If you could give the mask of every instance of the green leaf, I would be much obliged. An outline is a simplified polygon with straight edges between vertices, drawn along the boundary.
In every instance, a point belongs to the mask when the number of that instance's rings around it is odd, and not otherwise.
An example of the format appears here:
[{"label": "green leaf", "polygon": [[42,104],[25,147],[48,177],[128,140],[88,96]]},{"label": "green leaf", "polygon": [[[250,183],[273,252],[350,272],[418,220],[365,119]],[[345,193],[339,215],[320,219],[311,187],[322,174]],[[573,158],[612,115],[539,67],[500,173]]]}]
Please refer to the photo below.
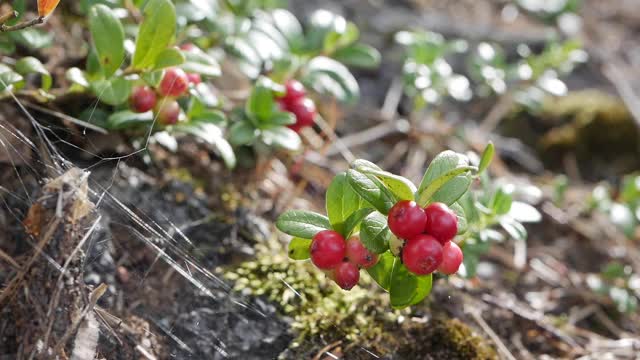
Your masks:
[{"label": "green leaf", "polygon": [[494,156],[495,152],[495,148],[493,143],[489,142],[483,152],[478,168],[478,172],[481,173],[489,166]]},{"label": "green leaf", "polygon": [[107,80],[98,80],[91,82],[91,87],[94,93],[99,99],[101,101],[109,105],[116,106],[124,103],[128,100],[131,90],[131,86],[130,81],[122,77],[114,77]]},{"label": "green leaf", "polygon": [[44,91],[49,90],[52,84],[52,78],[50,74],[43,65],[37,58],[31,57],[25,57],[18,60],[15,64],[15,71],[20,74],[24,76],[29,74],[36,73],[41,75],[41,87]]},{"label": "green leaf", "polygon": [[375,68],[379,66],[381,59],[380,53],[373,47],[363,44],[355,44],[335,51],[331,56],[338,61],[349,66],[353,66],[363,68]]},{"label": "green leaf", "polygon": [[502,188],[498,188],[495,192],[490,202],[489,207],[495,214],[499,215],[503,215],[509,212],[511,208],[513,200],[513,197],[510,191],[508,191]]},{"label": "green leaf", "polygon": [[106,126],[110,129],[124,129],[139,125],[150,124],[153,122],[153,114],[151,111],[143,113],[138,113],[127,110],[116,112],[108,117]]},{"label": "green leaf", "polygon": [[185,62],[186,58],[180,50],[176,48],[166,48],[159,53],[155,60],[154,69],[156,70],[176,66],[181,65]]},{"label": "green leaf", "polygon": [[256,83],[246,104],[246,113],[250,116],[256,118],[260,122],[265,122],[270,119],[274,111],[275,104],[273,91],[270,85],[271,81],[265,77],[261,77]]},{"label": "green leaf", "polygon": [[326,194],[326,211],[332,227],[341,234],[345,235],[346,231],[344,223],[353,213],[365,205],[365,201],[355,192],[349,183],[345,171],[336,175],[328,187]]},{"label": "green leaf", "polygon": [[257,137],[259,133],[250,122],[246,121],[240,121],[233,124],[229,129],[229,140],[231,144],[236,146],[245,145],[252,143]]},{"label": "green leaf", "polygon": [[437,155],[433,160],[426,171],[417,193],[418,205],[425,206],[431,202],[441,202],[450,205],[459,199],[468,189],[471,183],[470,171],[477,169],[474,167],[470,166],[466,156],[447,150]]},{"label": "green leaf", "polygon": [[331,229],[331,225],[328,218],[322,215],[316,213],[298,210],[290,210],[280,215],[277,220],[276,227],[281,231],[292,236],[307,239],[312,239],[318,232]]},{"label": "green leaf", "polygon": [[225,138],[222,129],[217,125],[211,123],[197,122],[192,124],[178,125],[172,127],[172,130],[175,131],[187,133],[197,137],[213,147],[216,152],[223,160],[227,168],[231,169],[235,167],[237,161],[233,149],[229,143]]},{"label": "green leaf", "polygon": [[333,59],[323,56],[319,56],[312,59],[308,64],[303,76],[303,82],[312,87],[320,93],[332,95],[342,102],[349,103],[355,103],[359,96],[360,91],[357,81],[345,66]]},{"label": "green leaf", "polygon": [[282,34],[282,35],[286,37],[290,47],[294,48],[298,47],[303,39],[303,34],[301,25],[293,14],[288,11],[284,9],[275,9],[270,13],[273,19],[273,23]]},{"label": "green leaf", "polygon": [[224,113],[218,110],[211,110],[207,109],[191,117],[190,121],[194,123],[210,123],[216,125],[222,125],[226,123],[226,117]]},{"label": "green leaf", "polygon": [[72,67],[67,70],[65,74],[65,78],[69,81],[74,84],[76,84],[84,88],[88,88],[90,85],[84,73],[80,69],[76,67]]},{"label": "green leaf", "polygon": [[374,176],[365,174],[351,169],[347,171],[347,178],[349,183],[355,192],[380,212],[383,214],[387,214],[389,210],[396,202],[392,193],[378,180]]},{"label": "green leaf", "polygon": [[407,268],[403,265],[399,259],[396,259],[392,270],[389,293],[392,307],[396,309],[401,309],[419,303],[431,292],[432,284],[432,275],[417,276],[409,272]]},{"label": "green leaf", "polygon": [[141,74],[141,78],[151,87],[155,87],[159,86],[160,83],[164,75],[164,74],[163,70],[157,70],[155,71],[146,71]]},{"label": "green leaf", "polygon": [[174,38],[176,29],[176,14],[174,4],[169,0],[149,0],[144,8],[144,20],[141,24],[136,42],[136,47],[133,60],[133,67],[137,69],[143,69],[151,67],[155,64],[157,56],[170,45]]},{"label": "green leaf", "polygon": [[532,223],[541,222],[542,216],[538,210],[534,207],[526,203],[518,201],[513,201],[509,210],[508,215],[515,220],[522,223]]},{"label": "green leaf", "polygon": [[272,127],[277,126],[284,126],[291,125],[296,123],[296,118],[294,114],[289,112],[283,111],[278,111],[273,113],[267,124],[264,125],[264,128]]},{"label": "green leaf", "polygon": [[379,254],[389,250],[389,241],[391,234],[387,224],[387,217],[377,212],[373,212],[363,220],[360,229],[360,239],[364,246],[370,251]]},{"label": "green leaf", "polygon": [[349,238],[355,232],[359,229],[364,218],[376,210],[369,208],[363,208],[354,212],[345,220],[343,228],[343,233],[341,233],[345,238]]},{"label": "green leaf", "polygon": [[449,206],[452,211],[454,211],[457,217],[458,222],[457,223],[458,229],[457,234],[459,235],[465,233],[468,229],[468,224],[463,207],[459,204],[458,203],[454,203]]},{"label": "green leaf", "polygon": [[367,269],[366,269],[368,273],[380,287],[389,292],[390,287],[391,277],[394,264],[397,258],[389,252],[384,253],[379,255],[378,262],[373,266]]},{"label": "green leaf", "polygon": [[305,260],[310,258],[310,248],[312,240],[308,239],[305,239],[297,237],[293,237],[289,243],[288,248],[288,254],[290,259],[297,260]]},{"label": "green leaf", "polygon": [[23,77],[19,74],[4,64],[0,63],[0,91],[4,91],[6,89],[11,87],[12,85],[23,81]]},{"label": "green leaf", "polygon": [[382,169],[372,162],[362,159],[355,159],[350,165],[351,168],[358,171],[362,172],[371,171],[383,171]]},{"label": "green leaf", "polygon": [[182,52],[185,58],[185,62],[180,67],[185,71],[191,73],[196,73],[200,74],[204,76],[213,77],[217,77],[221,75],[221,69],[219,63],[211,56],[201,51],[190,51],[188,52]]},{"label": "green leaf", "polygon": [[291,151],[295,151],[301,148],[301,140],[298,134],[294,130],[284,127],[277,127],[274,128],[262,130],[261,135],[261,139],[264,144],[280,148]]},{"label": "green leaf", "polygon": [[401,176],[393,174],[389,172],[369,169],[365,169],[360,172],[372,175],[379,179],[390,191],[398,200],[409,200],[413,201],[417,190],[414,184],[409,180]]},{"label": "green leaf", "polygon": [[527,232],[524,226],[519,222],[508,217],[502,217],[499,222],[502,227],[513,239],[523,241],[527,240]]},{"label": "green leaf", "polygon": [[105,5],[99,4],[92,7],[89,12],[89,27],[97,54],[105,76],[109,78],[121,67],[124,61],[125,55],[124,41],[125,39],[123,26],[120,21],[111,9]]}]

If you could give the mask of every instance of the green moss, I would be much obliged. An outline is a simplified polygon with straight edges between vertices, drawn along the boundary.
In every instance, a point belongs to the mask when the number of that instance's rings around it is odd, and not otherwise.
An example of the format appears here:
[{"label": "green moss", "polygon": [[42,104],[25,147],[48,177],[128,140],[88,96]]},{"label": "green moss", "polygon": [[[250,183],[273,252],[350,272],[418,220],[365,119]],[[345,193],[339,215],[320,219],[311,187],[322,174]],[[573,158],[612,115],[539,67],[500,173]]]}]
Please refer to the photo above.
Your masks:
[{"label": "green moss", "polygon": [[426,323],[413,323],[405,326],[405,334],[399,344],[396,354],[400,359],[432,359],[463,360],[498,359],[495,351],[482,337],[475,335],[471,329],[457,319],[448,319],[439,317],[433,319]]},{"label": "green moss", "polygon": [[298,336],[291,347],[295,347],[321,333],[325,337],[353,341],[364,342],[380,337],[386,324],[395,322],[402,312],[390,310],[388,298],[370,282],[368,277],[363,275],[359,286],[349,291],[343,291],[308,261],[296,261],[288,259],[284,250],[272,244],[272,249],[259,245],[257,259],[242,264],[237,268],[226,273],[224,277],[235,281],[234,289],[246,295],[263,296],[278,304],[282,313],[293,319],[292,328]]}]

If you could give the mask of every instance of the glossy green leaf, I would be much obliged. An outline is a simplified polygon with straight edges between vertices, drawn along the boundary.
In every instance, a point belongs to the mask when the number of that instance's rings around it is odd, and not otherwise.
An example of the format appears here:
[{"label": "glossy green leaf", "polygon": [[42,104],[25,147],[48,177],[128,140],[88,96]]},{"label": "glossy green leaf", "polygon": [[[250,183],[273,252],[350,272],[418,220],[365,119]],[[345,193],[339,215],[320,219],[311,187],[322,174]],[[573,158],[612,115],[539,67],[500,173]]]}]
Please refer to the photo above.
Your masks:
[{"label": "glossy green leaf", "polygon": [[214,150],[222,159],[227,167],[230,169],[235,167],[237,160],[233,149],[226,138],[225,138],[222,130],[219,126],[212,123],[197,122],[190,124],[181,124],[173,126],[172,129],[174,131],[187,133],[193,135],[211,145]]},{"label": "glossy green leaf", "polygon": [[185,71],[191,73],[196,73],[200,74],[204,76],[213,77],[217,77],[221,75],[221,68],[217,60],[208,54],[201,51],[189,51],[187,52],[183,52],[185,59],[184,63],[180,67]]},{"label": "glossy green leaf", "polygon": [[294,114],[290,112],[282,111],[275,111],[269,119],[268,122],[263,125],[264,128],[274,127],[275,126],[284,126],[291,125],[296,123],[296,118]]},{"label": "glossy green leaf", "polygon": [[11,87],[12,85],[23,81],[23,77],[12,69],[5,65],[0,63],[0,91],[4,91],[6,89]]},{"label": "glossy green leaf", "polygon": [[247,145],[252,143],[257,137],[259,133],[251,123],[247,121],[240,121],[233,124],[229,129],[229,139],[230,143],[237,146],[242,145]]},{"label": "glossy green leaf", "polygon": [[329,186],[326,193],[326,211],[331,224],[334,229],[344,235],[346,231],[344,227],[345,221],[357,210],[365,205],[365,201],[353,189],[349,183],[347,177],[346,172],[342,172],[335,176]]},{"label": "glossy green leaf", "polygon": [[371,175],[364,174],[358,171],[351,169],[347,171],[347,178],[349,183],[355,192],[366,201],[383,214],[387,214],[389,210],[396,202],[393,195],[378,179]]},{"label": "glossy green leaf", "polygon": [[105,5],[99,4],[92,7],[89,12],[89,27],[97,55],[105,76],[109,79],[122,66],[125,56],[124,39],[125,41],[124,29],[119,19],[110,8]]},{"label": "glossy green leaf", "polygon": [[379,66],[381,59],[380,53],[373,47],[363,44],[358,43],[338,50],[332,54],[332,58],[346,65],[350,66],[373,69]]},{"label": "glossy green leaf", "polygon": [[262,76],[256,83],[246,104],[246,113],[251,117],[257,119],[258,123],[267,122],[271,117],[274,111],[275,106],[273,90],[270,86],[271,80]]},{"label": "glossy green leaf", "polygon": [[352,213],[344,222],[343,231],[342,233],[345,238],[349,238],[356,232],[360,229],[361,224],[364,218],[365,218],[370,214],[374,212],[375,210],[371,208],[362,208]]},{"label": "glossy green leaf", "polygon": [[515,240],[525,241],[527,238],[527,232],[524,226],[520,223],[508,217],[502,217],[500,220],[500,224],[505,231]]},{"label": "glossy green leaf", "polygon": [[291,151],[295,151],[300,149],[302,143],[300,138],[298,134],[293,130],[286,127],[275,127],[277,128],[265,129],[261,131],[261,139],[264,144],[275,147],[280,148]]},{"label": "glossy green leaf", "polygon": [[136,47],[133,59],[133,67],[137,69],[143,69],[151,67],[155,64],[158,55],[168,47],[174,39],[176,28],[176,14],[174,4],[169,0],[149,0],[144,8],[144,20],[141,24],[136,42]]},{"label": "glossy green leaf", "polygon": [[454,203],[449,206],[451,210],[455,212],[458,221],[457,224],[458,229],[457,234],[459,235],[465,233],[468,229],[468,223],[466,217],[465,212],[462,206],[458,203]]},{"label": "glossy green leaf", "polygon": [[387,217],[377,212],[373,212],[362,220],[362,223],[360,229],[360,239],[364,246],[370,251],[379,254],[389,250],[389,241],[391,234],[387,224]]},{"label": "glossy green leaf", "polygon": [[384,253],[379,255],[378,262],[373,266],[367,269],[366,269],[368,273],[377,284],[385,290],[389,291],[390,287],[391,277],[395,261],[400,261],[388,251]]},{"label": "glossy green leaf", "polygon": [[495,148],[492,142],[489,142],[484,150],[479,163],[478,170],[479,173],[483,172],[490,164],[494,156],[495,152]]},{"label": "glossy green leaf", "polygon": [[513,197],[510,191],[508,191],[502,188],[498,188],[493,195],[489,205],[490,209],[496,214],[503,215],[509,212],[511,208],[513,200]]},{"label": "glossy green leaf", "polygon": [[135,126],[142,125],[150,125],[153,121],[154,117],[151,111],[143,113],[139,113],[128,110],[123,110],[112,114],[108,117],[106,127],[110,129],[127,129]]},{"label": "glossy green leaf", "polygon": [[419,303],[431,292],[432,284],[432,275],[417,276],[409,272],[398,258],[394,263],[391,276],[389,293],[392,307],[396,309],[401,309]]},{"label": "glossy green leaf", "polygon": [[290,259],[297,260],[305,260],[310,258],[310,248],[312,240],[308,239],[305,239],[297,237],[293,237],[289,243],[288,248],[288,255]]},{"label": "glossy green leaf", "polygon": [[409,180],[401,176],[393,174],[389,172],[369,169],[365,169],[360,172],[374,176],[382,182],[398,200],[409,200],[413,201],[417,190],[414,184]]},{"label": "glossy green leaf", "polygon": [[180,50],[176,48],[166,48],[159,53],[155,60],[154,69],[156,70],[181,65],[185,62],[186,58]]},{"label": "glossy green leaf", "polygon": [[360,90],[357,82],[351,73],[345,66],[333,59],[323,56],[319,56],[312,59],[307,65],[304,75],[304,82],[311,86],[317,91],[324,94],[332,95],[342,102],[353,103],[358,99]]},{"label": "glossy green leaf", "polygon": [[449,205],[458,200],[468,189],[471,183],[471,179],[470,172],[477,168],[470,166],[466,156],[447,150],[437,155],[433,160],[426,171],[417,193],[418,202],[422,207],[431,202],[442,202]]},{"label": "glossy green leaf", "polygon": [[298,210],[290,210],[280,215],[277,220],[276,227],[281,231],[292,236],[307,239],[312,239],[318,232],[331,229],[331,225],[327,217],[316,213]]},{"label": "glossy green leaf", "polygon": [[513,201],[509,210],[508,215],[515,220],[522,223],[534,223],[542,221],[542,216],[538,210],[534,207],[530,205],[523,202],[517,201]]},{"label": "glossy green leaf", "polygon": [[104,103],[115,106],[125,103],[128,99],[131,91],[131,86],[130,81],[122,77],[114,77],[107,80],[98,80],[91,82],[91,87],[95,95]]},{"label": "glossy green leaf", "polygon": [[83,71],[76,67],[72,67],[67,70],[65,74],[65,78],[72,83],[80,86],[83,88],[87,88],[91,85],[83,72]]},{"label": "glossy green leaf", "polygon": [[41,62],[37,58],[31,57],[23,57],[15,63],[15,71],[21,75],[25,76],[29,74],[37,74],[41,75],[41,87],[44,91],[49,90],[52,84],[52,77],[48,71]]}]

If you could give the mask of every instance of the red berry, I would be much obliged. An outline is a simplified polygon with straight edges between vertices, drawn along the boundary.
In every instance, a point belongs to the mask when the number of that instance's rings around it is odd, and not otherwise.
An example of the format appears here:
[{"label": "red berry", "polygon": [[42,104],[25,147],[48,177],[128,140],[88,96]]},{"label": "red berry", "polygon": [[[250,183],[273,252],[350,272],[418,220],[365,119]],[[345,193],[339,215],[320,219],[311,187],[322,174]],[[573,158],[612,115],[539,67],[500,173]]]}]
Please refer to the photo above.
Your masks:
[{"label": "red berry", "polygon": [[186,73],[182,69],[176,68],[170,68],[166,70],[163,78],[160,83],[158,90],[161,95],[166,96],[178,97],[185,93],[188,88],[189,80]]},{"label": "red berry", "polygon": [[192,43],[185,43],[181,45],[180,44],[179,48],[184,51],[190,52],[196,49],[196,46]]},{"label": "red berry", "polygon": [[178,103],[176,100],[168,98],[163,98],[158,101],[156,106],[154,110],[156,114],[158,120],[160,124],[167,125],[172,125],[177,123],[179,119],[180,112],[180,108]]},{"label": "red berry", "polygon": [[323,230],[316,234],[313,238],[310,249],[311,260],[318,268],[326,270],[333,268],[341,263],[345,257],[346,247],[344,239],[339,233],[331,230]]},{"label": "red berry", "polygon": [[378,260],[378,256],[367,249],[362,243],[358,237],[352,237],[347,241],[346,246],[346,256],[350,262],[362,268],[366,269],[376,264]]},{"label": "red berry", "polygon": [[333,276],[335,281],[341,288],[345,290],[349,290],[353,288],[358,282],[360,276],[358,267],[354,264],[350,262],[342,262],[335,268]]},{"label": "red berry", "polygon": [[455,274],[458,270],[463,260],[463,253],[459,246],[454,242],[451,241],[446,243],[443,247],[443,258],[442,262],[438,268],[439,272],[450,275]]},{"label": "red berry", "polygon": [[283,101],[288,104],[292,104],[296,101],[302,98],[306,95],[306,92],[303,84],[298,81],[294,79],[290,79],[285,83],[285,87],[286,91],[284,96],[282,98]]},{"label": "red berry", "polygon": [[413,201],[404,200],[398,202],[390,209],[388,217],[388,225],[390,230],[397,236],[404,239],[409,239],[423,233],[426,220],[426,216],[424,210]]},{"label": "red berry", "polygon": [[187,77],[190,83],[197,85],[201,83],[202,81],[200,74],[194,73],[189,73],[188,72]]},{"label": "red berry", "polygon": [[314,103],[311,99],[307,98],[301,98],[291,103],[287,103],[285,102],[287,110],[293,113],[296,117],[296,122],[294,125],[290,125],[290,127],[295,127],[296,124],[299,127],[305,127],[313,125],[315,120],[316,112],[316,108]]},{"label": "red berry", "polygon": [[429,205],[424,209],[427,217],[425,224],[424,232],[433,236],[443,245],[447,242],[454,238],[458,231],[457,218],[456,214],[446,205],[442,203],[437,202]]},{"label": "red berry", "polygon": [[423,234],[410,239],[403,248],[402,257],[403,262],[409,271],[418,275],[426,275],[432,273],[439,267],[443,260],[443,249],[441,244],[432,236]]},{"label": "red berry", "polygon": [[143,113],[152,110],[156,104],[156,95],[154,91],[149,87],[145,86],[134,87],[130,99],[130,103],[132,110],[139,113]]}]

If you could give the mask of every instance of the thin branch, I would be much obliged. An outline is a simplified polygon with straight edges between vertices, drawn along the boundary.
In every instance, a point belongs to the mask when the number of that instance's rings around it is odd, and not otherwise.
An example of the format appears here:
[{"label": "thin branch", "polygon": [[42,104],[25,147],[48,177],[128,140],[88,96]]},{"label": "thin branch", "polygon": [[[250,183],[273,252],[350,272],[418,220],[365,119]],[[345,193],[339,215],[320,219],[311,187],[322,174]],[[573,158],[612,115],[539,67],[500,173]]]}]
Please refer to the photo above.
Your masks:
[{"label": "thin branch", "polygon": [[15,25],[11,26],[4,25],[4,24],[0,25],[0,32],[7,32],[16,31],[35,26],[44,23],[45,17],[40,16],[31,20],[19,23]]},{"label": "thin branch", "polygon": [[2,25],[6,23],[8,21],[18,16],[18,12],[16,11],[12,11],[5,14],[0,15],[0,25]]}]

